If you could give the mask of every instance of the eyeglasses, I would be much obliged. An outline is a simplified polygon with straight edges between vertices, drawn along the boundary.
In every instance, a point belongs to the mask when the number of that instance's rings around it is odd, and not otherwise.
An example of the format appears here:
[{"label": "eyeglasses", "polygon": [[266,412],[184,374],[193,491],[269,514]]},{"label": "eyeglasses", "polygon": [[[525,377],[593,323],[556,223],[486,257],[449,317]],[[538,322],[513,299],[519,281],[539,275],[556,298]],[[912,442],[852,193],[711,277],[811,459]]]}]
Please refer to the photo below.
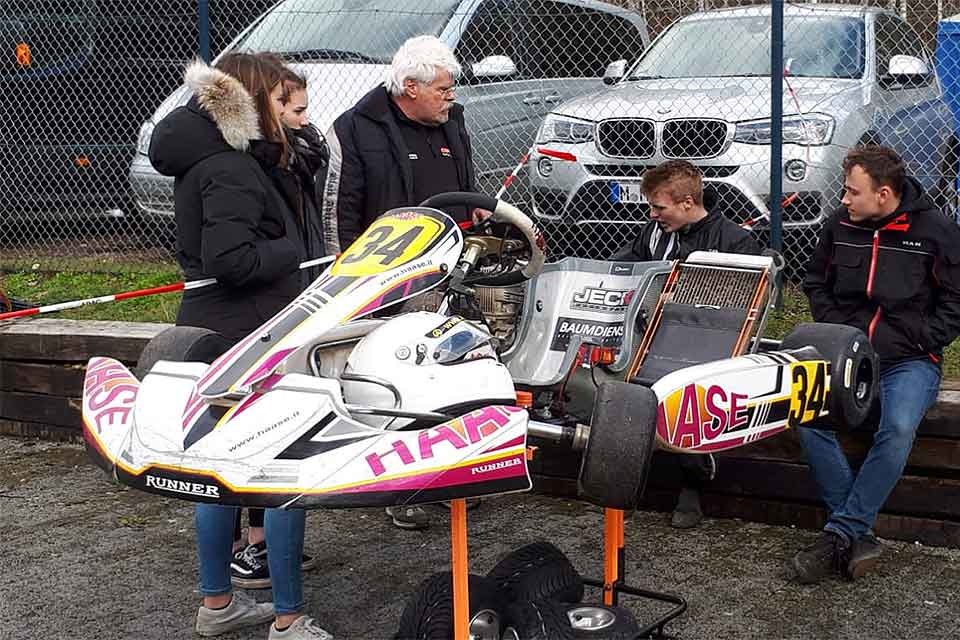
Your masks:
[{"label": "eyeglasses", "polygon": [[441,95],[445,99],[450,99],[456,97],[456,86],[454,85],[444,88],[446,87],[431,85],[426,85],[431,87],[435,91]]}]

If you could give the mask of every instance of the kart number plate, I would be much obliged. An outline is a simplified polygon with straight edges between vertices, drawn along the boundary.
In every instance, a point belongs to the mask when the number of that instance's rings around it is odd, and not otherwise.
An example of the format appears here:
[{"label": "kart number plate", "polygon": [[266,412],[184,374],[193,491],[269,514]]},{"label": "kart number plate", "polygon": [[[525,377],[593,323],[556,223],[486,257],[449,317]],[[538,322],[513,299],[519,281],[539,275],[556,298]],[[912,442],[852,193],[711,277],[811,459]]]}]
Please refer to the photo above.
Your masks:
[{"label": "kart number plate", "polygon": [[444,230],[443,224],[435,218],[424,215],[413,215],[404,217],[386,216],[377,219],[339,258],[332,269],[333,275],[354,276],[366,276],[382,273],[418,258]]}]

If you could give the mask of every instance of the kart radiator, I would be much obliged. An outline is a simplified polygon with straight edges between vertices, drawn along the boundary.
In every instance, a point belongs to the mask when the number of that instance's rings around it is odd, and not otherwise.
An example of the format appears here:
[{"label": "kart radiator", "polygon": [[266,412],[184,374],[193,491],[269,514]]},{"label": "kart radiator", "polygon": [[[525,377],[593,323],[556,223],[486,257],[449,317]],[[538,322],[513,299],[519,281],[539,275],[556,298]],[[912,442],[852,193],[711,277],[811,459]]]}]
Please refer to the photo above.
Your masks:
[{"label": "kart radiator", "polygon": [[759,283],[764,276],[763,272],[721,267],[681,264],[679,268],[679,274],[674,287],[671,303],[682,304],[703,307],[749,309],[754,301]]},{"label": "kart radiator", "polygon": [[677,262],[664,285],[662,294],[652,312],[642,341],[629,370],[627,379],[648,385],[671,371],[702,362],[741,355],[759,343],[755,338],[761,334],[769,309],[769,302],[775,298],[777,268],[769,258],[756,257],[744,258],[726,254],[694,254],[686,263]]}]

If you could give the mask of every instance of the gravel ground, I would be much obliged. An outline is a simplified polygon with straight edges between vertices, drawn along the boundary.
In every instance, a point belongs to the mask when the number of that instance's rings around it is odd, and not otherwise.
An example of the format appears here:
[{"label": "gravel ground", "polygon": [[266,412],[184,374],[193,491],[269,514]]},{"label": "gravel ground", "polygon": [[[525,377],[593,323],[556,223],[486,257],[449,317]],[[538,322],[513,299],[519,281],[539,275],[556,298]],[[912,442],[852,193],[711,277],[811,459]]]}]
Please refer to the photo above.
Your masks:
[{"label": "gravel ground", "polygon": [[[0,637],[7,639],[191,639],[198,598],[191,504],[132,491],[110,482],[77,445],[0,437],[0,538],[4,569],[0,574]],[[808,588],[787,581],[783,567],[792,553],[815,538],[817,533],[732,520],[708,520],[695,531],[677,532],[669,527],[667,513],[638,512],[627,521],[627,581],[639,587],[677,592],[688,600],[689,610],[667,628],[672,635],[686,639],[766,638],[851,640],[865,638],[955,639],[960,637],[960,551],[887,541],[879,570],[854,584],[833,580]],[[432,507],[437,517],[432,527],[422,532],[401,531],[390,525],[382,511],[373,509],[312,512],[308,515],[306,548],[320,559],[318,568],[304,575],[308,611],[339,639],[387,639],[393,634],[406,599],[425,576],[449,566],[449,518],[444,508]],[[586,504],[533,495],[516,495],[488,500],[470,515],[470,559],[473,572],[484,573],[504,554],[533,540],[548,539],[566,552],[582,575],[602,574],[602,512]],[[640,620],[648,619],[658,607],[625,598]],[[226,639],[267,638],[266,626],[222,637]],[[269,598],[269,592],[255,592],[260,600]]]}]

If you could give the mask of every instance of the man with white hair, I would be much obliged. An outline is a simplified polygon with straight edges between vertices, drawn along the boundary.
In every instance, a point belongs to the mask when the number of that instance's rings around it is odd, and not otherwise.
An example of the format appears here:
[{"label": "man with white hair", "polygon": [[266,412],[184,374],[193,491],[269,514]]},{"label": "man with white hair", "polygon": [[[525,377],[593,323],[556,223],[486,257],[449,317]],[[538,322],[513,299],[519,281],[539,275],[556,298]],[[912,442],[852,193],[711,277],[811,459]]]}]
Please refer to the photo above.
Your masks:
[{"label": "man with white hair", "polygon": [[[465,129],[462,106],[456,104],[454,84],[462,68],[449,48],[435,36],[419,36],[408,39],[394,56],[385,82],[362,97],[355,106],[337,118],[327,135],[331,156],[323,188],[322,211],[326,249],[330,254],[344,250],[381,214],[391,208],[416,205],[434,194],[450,191],[475,191],[475,174],[469,137]],[[469,213],[463,209],[447,211],[458,221],[469,219]]]},{"label": "man with white hair", "polygon": [[[455,103],[454,84],[462,68],[449,48],[435,36],[419,36],[408,39],[395,54],[384,83],[363,96],[355,106],[338,117],[327,135],[331,155],[323,187],[322,214],[327,253],[338,253],[345,249],[381,214],[392,208],[416,205],[434,194],[452,191],[475,191],[475,177],[470,140],[464,125],[463,107]],[[423,507],[401,505],[386,509],[396,526],[406,529],[427,528],[430,519]],[[487,212],[460,207],[446,211],[459,222],[481,217]],[[480,501],[476,500],[467,504],[474,506]]]}]

